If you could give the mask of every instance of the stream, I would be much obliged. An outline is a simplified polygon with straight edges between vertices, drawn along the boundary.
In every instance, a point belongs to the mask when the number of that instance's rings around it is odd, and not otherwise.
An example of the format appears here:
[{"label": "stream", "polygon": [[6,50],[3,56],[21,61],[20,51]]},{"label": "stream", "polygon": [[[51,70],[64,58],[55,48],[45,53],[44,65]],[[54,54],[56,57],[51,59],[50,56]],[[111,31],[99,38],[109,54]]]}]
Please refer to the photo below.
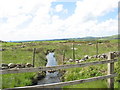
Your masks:
[{"label": "stream", "polygon": [[[60,82],[60,78],[59,71],[49,72],[51,71],[46,71],[46,74],[45,79],[44,77],[41,81],[40,79],[37,84],[39,85],[44,84],[56,83]],[[54,52],[51,52],[47,54],[46,59],[47,57],[47,62],[46,67],[49,66],[54,66],[58,65],[56,60],[55,57]]]}]

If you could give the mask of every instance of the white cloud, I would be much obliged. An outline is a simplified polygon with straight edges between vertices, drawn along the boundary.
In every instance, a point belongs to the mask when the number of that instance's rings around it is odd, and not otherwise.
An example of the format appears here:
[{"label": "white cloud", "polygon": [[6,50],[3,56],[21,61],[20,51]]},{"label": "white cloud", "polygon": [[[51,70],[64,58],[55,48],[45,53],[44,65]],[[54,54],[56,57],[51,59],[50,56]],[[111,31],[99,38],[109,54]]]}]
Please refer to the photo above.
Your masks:
[{"label": "white cloud", "polygon": [[44,1],[36,0],[16,0],[18,1],[14,0],[1,0],[0,3],[0,10],[2,14],[0,14],[2,18],[3,15],[4,17],[7,16],[14,16],[24,13],[29,13],[34,9],[36,9],[40,7],[44,7],[44,5],[48,5],[49,7],[50,2],[55,1],[53,0],[42,0]]},{"label": "white cloud", "polygon": [[90,0],[86,0],[82,1],[78,1],[76,4],[77,6],[74,14],[67,19],[66,19],[65,23],[67,23],[66,26],[67,26],[66,31],[66,33],[69,32],[68,34],[70,34],[67,36],[71,37],[69,36],[75,37],[92,36],[101,36],[108,35],[117,34],[118,30],[118,23],[117,25],[118,21],[116,17],[116,19],[111,19],[101,22],[100,22],[96,19],[100,16],[103,16],[109,12],[113,11],[115,7],[116,8],[117,8],[117,4],[118,4],[117,0],[105,0],[107,1],[101,0],[94,0],[88,1]]},{"label": "white cloud", "polygon": [[56,7],[55,8],[56,12],[61,12],[63,9],[63,5],[62,4],[60,5],[56,5]]},{"label": "white cloud", "polygon": [[112,19],[108,19],[110,20],[107,20],[104,22],[97,24],[92,28],[95,33],[96,31],[96,35],[100,35],[98,36],[102,35],[100,36],[104,35],[102,36],[107,35],[117,34],[118,32],[118,20]]},{"label": "white cloud", "polygon": [[77,5],[77,9],[76,9],[75,13],[78,13],[78,15],[82,16],[82,17],[87,15],[88,14],[92,14],[94,16],[100,16],[106,14],[108,12],[113,10],[113,8],[117,8],[118,6],[118,0],[94,0],[88,1],[90,0],[86,0],[82,1],[78,1],[76,5]]},{"label": "white cloud", "polygon": [[[59,18],[59,16],[55,15],[50,16],[49,13],[49,12],[51,9],[51,2],[55,0],[42,0],[44,1],[38,0],[1,0],[0,3],[0,18],[6,17],[8,19],[6,23],[1,23],[0,25],[1,35],[0,35],[2,40],[34,40],[39,39],[37,40],[44,39],[49,39],[74,37],[93,36],[100,36],[116,34],[118,29],[118,23],[117,19],[110,19],[100,22],[96,19],[98,18],[96,17],[103,16],[109,12],[114,10],[114,8],[117,8],[118,0],[88,0],[78,1],[76,2],[76,6],[75,13],[64,20]],[[55,7],[56,12],[60,12],[62,11],[67,13],[67,9],[64,9],[62,4],[60,4]],[[23,26],[25,27],[23,28],[19,28]],[[26,26],[26,23],[30,23],[28,24]]]}]

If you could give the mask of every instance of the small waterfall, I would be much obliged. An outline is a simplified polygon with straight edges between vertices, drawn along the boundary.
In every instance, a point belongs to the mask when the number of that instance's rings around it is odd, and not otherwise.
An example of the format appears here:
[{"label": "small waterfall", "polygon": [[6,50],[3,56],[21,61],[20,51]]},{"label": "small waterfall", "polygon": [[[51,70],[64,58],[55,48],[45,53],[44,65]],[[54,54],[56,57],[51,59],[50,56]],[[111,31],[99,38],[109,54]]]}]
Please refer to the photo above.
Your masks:
[{"label": "small waterfall", "polygon": [[[46,57],[48,61],[46,65],[46,67],[51,66],[56,66],[57,64],[57,62],[54,56],[54,53],[49,53]],[[58,74],[58,72],[55,72],[51,73],[48,71],[46,71],[46,76],[51,77],[56,77]]]},{"label": "small waterfall", "polygon": [[[43,84],[47,84],[60,82],[60,76],[58,76],[59,72],[57,71],[49,72],[51,71],[46,71],[46,77],[39,81],[38,80],[38,85]],[[50,66],[54,66],[58,65],[56,60],[55,57],[54,53],[52,52],[50,53],[48,53],[46,57],[47,58],[47,62],[46,67]]]}]

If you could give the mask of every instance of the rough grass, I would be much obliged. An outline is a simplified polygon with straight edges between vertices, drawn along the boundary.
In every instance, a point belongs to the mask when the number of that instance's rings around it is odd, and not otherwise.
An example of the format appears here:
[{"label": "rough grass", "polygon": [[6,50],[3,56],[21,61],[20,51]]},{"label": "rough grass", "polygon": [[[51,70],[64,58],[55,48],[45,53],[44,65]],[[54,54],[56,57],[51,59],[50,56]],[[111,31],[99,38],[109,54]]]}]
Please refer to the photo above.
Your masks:
[{"label": "rough grass", "polygon": [[4,47],[6,47],[18,45],[22,45],[22,43],[9,42],[10,43],[6,42],[3,42],[2,45]]},{"label": "rough grass", "polygon": [[21,73],[17,74],[7,74],[2,76],[2,88],[12,88],[16,87],[25,86],[32,85],[32,80],[34,75],[35,77],[35,73]]},{"label": "rough grass", "polygon": [[[47,50],[55,49],[55,56],[59,64],[62,64],[63,54],[63,50],[65,50],[65,61],[66,61],[71,58],[72,58],[72,43],[58,43],[61,42],[68,42],[66,41],[41,41],[37,42],[33,42],[15,43],[3,43],[2,48],[4,48],[7,50],[3,51],[2,52],[2,63],[31,63],[32,65],[32,62],[33,48],[37,48],[35,58],[35,67],[44,66],[45,66],[46,62],[45,54]],[[98,67],[94,66],[81,68],[67,69],[67,70],[64,76],[64,81],[68,81],[82,79],[97,76],[105,75],[107,70],[106,67],[106,65],[99,65]],[[37,73],[23,73],[21,74],[10,74],[2,75],[2,77],[3,85],[2,83],[3,88],[9,88],[23,86],[32,84],[32,79],[35,75]],[[95,55],[96,53],[96,46],[95,44],[91,45],[88,45],[88,43],[80,43],[77,41],[78,42],[74,44],[75,48],[77,48],[75,51],[75,57],[76,59],[80,59],[84,57],[84,55]],[[118,44],[114,41],[109,42],[111,43],[104,43],[98,44],[98,53],[101,54],[103,53],[107,53],[111,51],[118,51]],[[82,87],[84,88],[93,87],[95,88],[94,84],[97,83],[96,87],[106,87],[106,80],[99,80],[101,81],[90,82],[92,83],[80,84],[71,86],[67,86],[63,88],[78,88]],[[92,59],[87,61],[86,62],[96,61],[98,59]],[[25,45],[24,49],[20,47],[20,45]],[[117,82],[115,82],[115,87],[118,87]],[[115,72],[118,72],[118,69],[116,69],[115,68]],[[117,68],[118,64],[116,64],[116,68]],[[100,83],[103,82],[100,86],[99,82]],[[118,79],[117,77],[116,80]]]},{"label": "rough grass", "polygon": [[[108,74],[107,73],[107,65],[105,64],[103,65],[97,65],[88,67],[78,68],[72,69],[68,69],[64,75],[64,81],[67,81],[78,80],[87,78],[100,76]],[[76,55],[75,54],[76,58],[76,59],[80,59],[84,57],[84,55],[96,55],[96,49],[95,45],[90,45],[84,44],[79,46],[77,45],[74,46],[78,49],[75,51]],[[101,81],[97,81],[81,84],[68,86],[62,87],[65,88],[105,88],[107,87],[106,80],[99,80]],[[99,54],[106,53],[113,51],[118,51],[118,44],[116,43],[104,43],[102,44],[98,44],[99,50],[98,48],[99,53],[98,51]],[[81,63],[89,62],[98,61],[99,61],[102,59],[90,59],[84,62]],[[118,68],[119,64],[118,66],[118,62],[116,62],[115,65],[115,72],[118,73],[119,73]],[[116,77],[115,80],[115,88],[118,88],[118,82],[117,84],[118,77]],[[74,63],[67,63],[70,64],[76,64]]]},{"label": "rough grass", "polygon": [[99,80],[97,81],[88,82],[84,83],[75,85],[66,86],[63,88],[107,88],[107,85],[106,80]]},{"label": "rough grass", "polygon": [[[107,75],[107,64],[102,64],[100,65],[96,65],[85,67],[79,68],[67,69],[66,73],[64,75],[64,81],[70,81],[74,80],[87,79],[88,78],[100,76]],[[66,86],[62,88],[107,88],[107,80],[100,80],[98,81],[97,81],[86,83],[76,85]],[[118,85],[116,80],[118,79],[116,76],[115,81],[115,88],[118,88]],[[115,72],[117,72],[116,69],[118,68],[117,63],[118,65],[117,61],[115,64]]]}]

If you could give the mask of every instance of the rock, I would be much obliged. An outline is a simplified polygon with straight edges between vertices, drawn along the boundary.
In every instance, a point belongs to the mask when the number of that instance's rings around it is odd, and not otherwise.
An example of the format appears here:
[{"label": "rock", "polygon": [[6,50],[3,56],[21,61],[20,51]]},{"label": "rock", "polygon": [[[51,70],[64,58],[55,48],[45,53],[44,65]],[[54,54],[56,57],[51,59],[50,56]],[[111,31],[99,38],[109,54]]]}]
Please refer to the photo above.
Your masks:
[{"label": "rock", "polygon": [[88,43],[88,45],[92,45],[92,43]]},{"label": "rock", "polygon": [[33,67],[33,65],[29,63],[28,63],[24,66],[29,67]]},{"label": "rock", "polygon": [[115,51],[113,52],[115,57],[119,57],[120,56],[120,52],[119,51]]},{"label": "rock", "polygon": [[97,58],[97,55],[92,56],[95,58]]},{"label": "rock", "polygon": [[104,56],[102,55],[99,57],[102,59],[104,59]]},{"label": "rock", "polygon": [[89,59],[95,58],[93,56],[89,56],[88,60]]},{"label": "rock", "polygon": [[97,55],[97,58],[100,58],[101,56],[101,54]]},{"label": "rock", "polygon": [[1,69],[8,69],[8,67],[9,69],[8,64],[2,63],[1,65]]},{"label": "rock", "polygon": [[2,63],[1,66],[4,67],[8,67],[8,64]]},{"label": "rock", "polygon": [[85,60],[80,59],[82,60],[79,60],[79,62],[83,62]]},{"label": "rock", "polygon": [[8,69],[8,67],[1,67],[2,71],[4,69]]},{"label": "rock", "polygon": [[84,57],[83,59],[79,60],[79,62],[82,62],[86,60]]},{"label": "rock", "polygon": [[10,68],[15,68],[16,66],[17,65],[13,63],[9,63],[8,66]]},{"label": "rock", "polygon": [[25,68],[25,64],[21,64],[21,68]]},{"label": "rock", "polygon": [[16,68],[21,68],[21,64],[16,64]]},{"label": "rock", "polygon": [[79,63],[79,59],[78,61],[74,61],[77,63]]},{"label": "rock", "polygon": [[56,72],[56,70],[50,70],[47,72],[52,73]]},{"label": "rock", "polygon": [[69,62],[73,62],[73,59],[69,59]]},{"label": "rock", "polygon": [[87,59],[90,57],[87,55],[85,55],[84,58]]},{"label": "rock", "polygon": [[106,59],[107,59],[107,55],[106,54],[102,54],[103,58]]},{"label": "rock", "polygon": [[77,61],[79,61],[79,59],[74,60]]}]

